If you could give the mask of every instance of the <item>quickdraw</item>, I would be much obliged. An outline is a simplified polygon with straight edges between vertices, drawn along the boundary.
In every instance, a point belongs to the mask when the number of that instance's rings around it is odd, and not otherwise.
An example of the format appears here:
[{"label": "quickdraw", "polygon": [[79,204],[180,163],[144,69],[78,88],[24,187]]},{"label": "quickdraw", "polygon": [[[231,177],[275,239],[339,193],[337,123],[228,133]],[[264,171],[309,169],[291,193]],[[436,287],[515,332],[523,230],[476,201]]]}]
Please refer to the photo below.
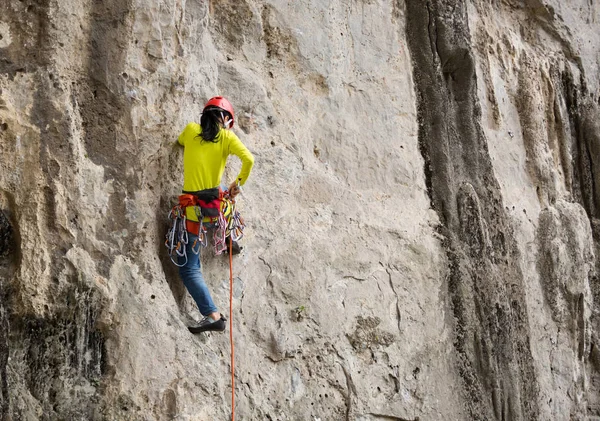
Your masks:
[{"label": "quickdraw", "polygon": [[[180,205],[176,205],[170,210],[168,217],[172,222],[166,236],[165,246],[167,247],[170,259],[176,266],[181,267],[187,265],[188,258],[186,248],[189,239],[186,227],[186,217],[185,208]],[[193,246],[192,251],[198,255],[199,249],[198,247],[197,252]],[[179,258],[183,258],[183,263],[178,263],[182,260]]]},{"label": "quickdraw", "polygon": [[[166,236],[165,246],[167,247],[171,261],[178,267],[186,266],[188,259],[186,248],[189,240],[188,232],[197,233],[197,237],[192,245],[191,250],[195,255],[199,254],[201,247],[208,247],[208,228],[214,228],[213,237],[213,242],[215,246],[215,254],[220,255],[227,249],[227,239],[230,235],[233,241],[238,241],[242,238],[245,225],[242,217],[236,209],[235,199],[229,196],[228,191],[219,191],[215,199],[206,201],[198,198],[197,194],[184,194],[179,196],[179,204],[173,207],[167,217],[172,221]],[[186,210],[190,205],[194,207],[198,222],[186,219]]]},{"label": "quickdraw", "polygon": [[[227,249],[227,238],[231,236],[232,241],[239,241],[243,236],[243,231],[245,227],[243,219],[238,211],[237,212],[235,199],[229,196],[228,192],[225,193],[221,200],[223,201],[222,211],[218,218],[214,234],[215,252],[218,255]],[[227,219],[224,215],[228,215]]]},{"label": "quickdraw", "polygon": [[233,241],[239,241],[243,236],[243,231],[245,227],[245,223],[239,212],[236,209],[230,219],[228,229],[230,233],[231,237]]},{"label": "quickdraw", "polygon": [[215,228],[213,236],[213,240],[215,245],[215,254],[218,255],[222,254],[222,252],[226,250],[227,245],[226,244],[226,231],[227,223],[225,218],[222,212],[221,212],[218,217]]},{"label": "quickdraw", "polygon": [[[194,206],[195,213],[197,218],[199,222],[199,230],[197,239],[194,245],[194,248],[197,243],[204,248],[208,245],[208,239],[207,230],[203,222],[203,218],[200,206]],[[198,250],[199,253],[199,247]]]}]

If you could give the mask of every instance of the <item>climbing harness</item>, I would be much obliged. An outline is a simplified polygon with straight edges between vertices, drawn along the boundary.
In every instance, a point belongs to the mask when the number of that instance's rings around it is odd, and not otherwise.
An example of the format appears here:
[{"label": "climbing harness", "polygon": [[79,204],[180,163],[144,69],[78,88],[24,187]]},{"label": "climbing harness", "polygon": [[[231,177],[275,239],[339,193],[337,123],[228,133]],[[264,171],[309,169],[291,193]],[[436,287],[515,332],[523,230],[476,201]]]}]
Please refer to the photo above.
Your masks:
[{"label": "climbing harness", "polygon": [[[197,236],[190,250],[197,256],[201,247],[208,247],[208,229],[213,229],[213,241],[216,255],[222,254],[227,248],[227,238],[232,238],[233,241],[239,241],[243,236],[243,231],[245,227],[244,221],[237,209],[235,199],[229,195],[229,191],[224,191],[219,188],[215,188],[194,192],[184,192],[179,197],[179,203],[170,210],[168,217],[171,222],[166,237],[165,245],[168,250],[171,261],[178,267],[186,266],[188,259],[186,248],[189,240],[188,232]],[[193,207],[198,221],[187,220],[186,213],[187,207]]]}]

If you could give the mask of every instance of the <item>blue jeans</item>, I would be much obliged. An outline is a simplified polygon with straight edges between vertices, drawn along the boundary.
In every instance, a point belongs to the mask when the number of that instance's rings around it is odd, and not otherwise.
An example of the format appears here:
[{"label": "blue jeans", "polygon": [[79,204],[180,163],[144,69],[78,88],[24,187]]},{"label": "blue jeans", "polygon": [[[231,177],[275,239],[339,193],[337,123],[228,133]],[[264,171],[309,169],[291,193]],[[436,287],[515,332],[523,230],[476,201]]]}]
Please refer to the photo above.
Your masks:
[{"label": "blue jeans", "polygon": [[[204,316],[217,312],[217,308],[212,299],[209,291],[201,272],[200,254],[193,254],[192,247],[197,236],[188,232],[188,244],[186,245],[187,263],[183,266],[179,268],[179,272],[184,284],[188,291],[195,301],[199,309],[200,313]],[[183,257],[179,257],[179,262],[181,265],[184,261]],[[199,244],[195,249],[202,248]]]}]

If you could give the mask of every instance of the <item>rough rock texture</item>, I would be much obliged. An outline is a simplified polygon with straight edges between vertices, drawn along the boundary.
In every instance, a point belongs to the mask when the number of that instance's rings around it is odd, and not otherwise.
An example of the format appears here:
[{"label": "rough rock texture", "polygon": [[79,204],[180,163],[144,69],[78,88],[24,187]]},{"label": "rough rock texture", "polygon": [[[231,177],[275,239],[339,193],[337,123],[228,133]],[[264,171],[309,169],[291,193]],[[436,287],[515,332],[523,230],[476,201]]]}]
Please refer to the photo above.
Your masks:
[{"label": "rough rock texture", "polygon": [[[185,325],[200,317],[163,248],[167,214],[182,186],[182,155],[174,140],[187,122],[198,119],[204,100],[218,93],[230,98],[238,113],[236,131],[256,156],[256,165],[239,204],[247,222],[244,253],[234,258],[234,333],[236,345],[236,416],[243,420],[592,420],[600,418],[600,3],[588,0],[364,0],[360,1],[200,0],[20,0],[0,2],[0,420],[227,420],[230,416],[229,335],[190,335]],[[222,312],[228,309],[228,261],[206,249],[201,258],[206,279]],[[224,182],[234,177],[240,163],[233,158]]]}]

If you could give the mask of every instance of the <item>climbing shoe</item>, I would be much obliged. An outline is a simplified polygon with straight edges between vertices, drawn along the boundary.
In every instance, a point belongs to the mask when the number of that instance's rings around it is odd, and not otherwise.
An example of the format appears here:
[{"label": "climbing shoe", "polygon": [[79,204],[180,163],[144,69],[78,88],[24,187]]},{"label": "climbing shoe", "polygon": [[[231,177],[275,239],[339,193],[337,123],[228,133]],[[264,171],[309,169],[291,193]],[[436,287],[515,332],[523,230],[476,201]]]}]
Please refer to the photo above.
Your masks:
[{"label": "climbing shoe", "polygon": [[188,329],[193,334],[209,331],[224,331],[226,327],[225,323],[226,319],[221,315],[220,319],[214,320],[207,316],[202,319],[199,323],[193,326],[189,326]]},{"label": "climbing shoe", "polygon": [[[232,255],[235,255],[240,254],[243,249],[243,247],[239,245],[240,244],[236,241],[233,241],[232,246]],[[228,253],[229,253],[229,237],[227,237],[225,242],[226,246],[225,252]]]}]

